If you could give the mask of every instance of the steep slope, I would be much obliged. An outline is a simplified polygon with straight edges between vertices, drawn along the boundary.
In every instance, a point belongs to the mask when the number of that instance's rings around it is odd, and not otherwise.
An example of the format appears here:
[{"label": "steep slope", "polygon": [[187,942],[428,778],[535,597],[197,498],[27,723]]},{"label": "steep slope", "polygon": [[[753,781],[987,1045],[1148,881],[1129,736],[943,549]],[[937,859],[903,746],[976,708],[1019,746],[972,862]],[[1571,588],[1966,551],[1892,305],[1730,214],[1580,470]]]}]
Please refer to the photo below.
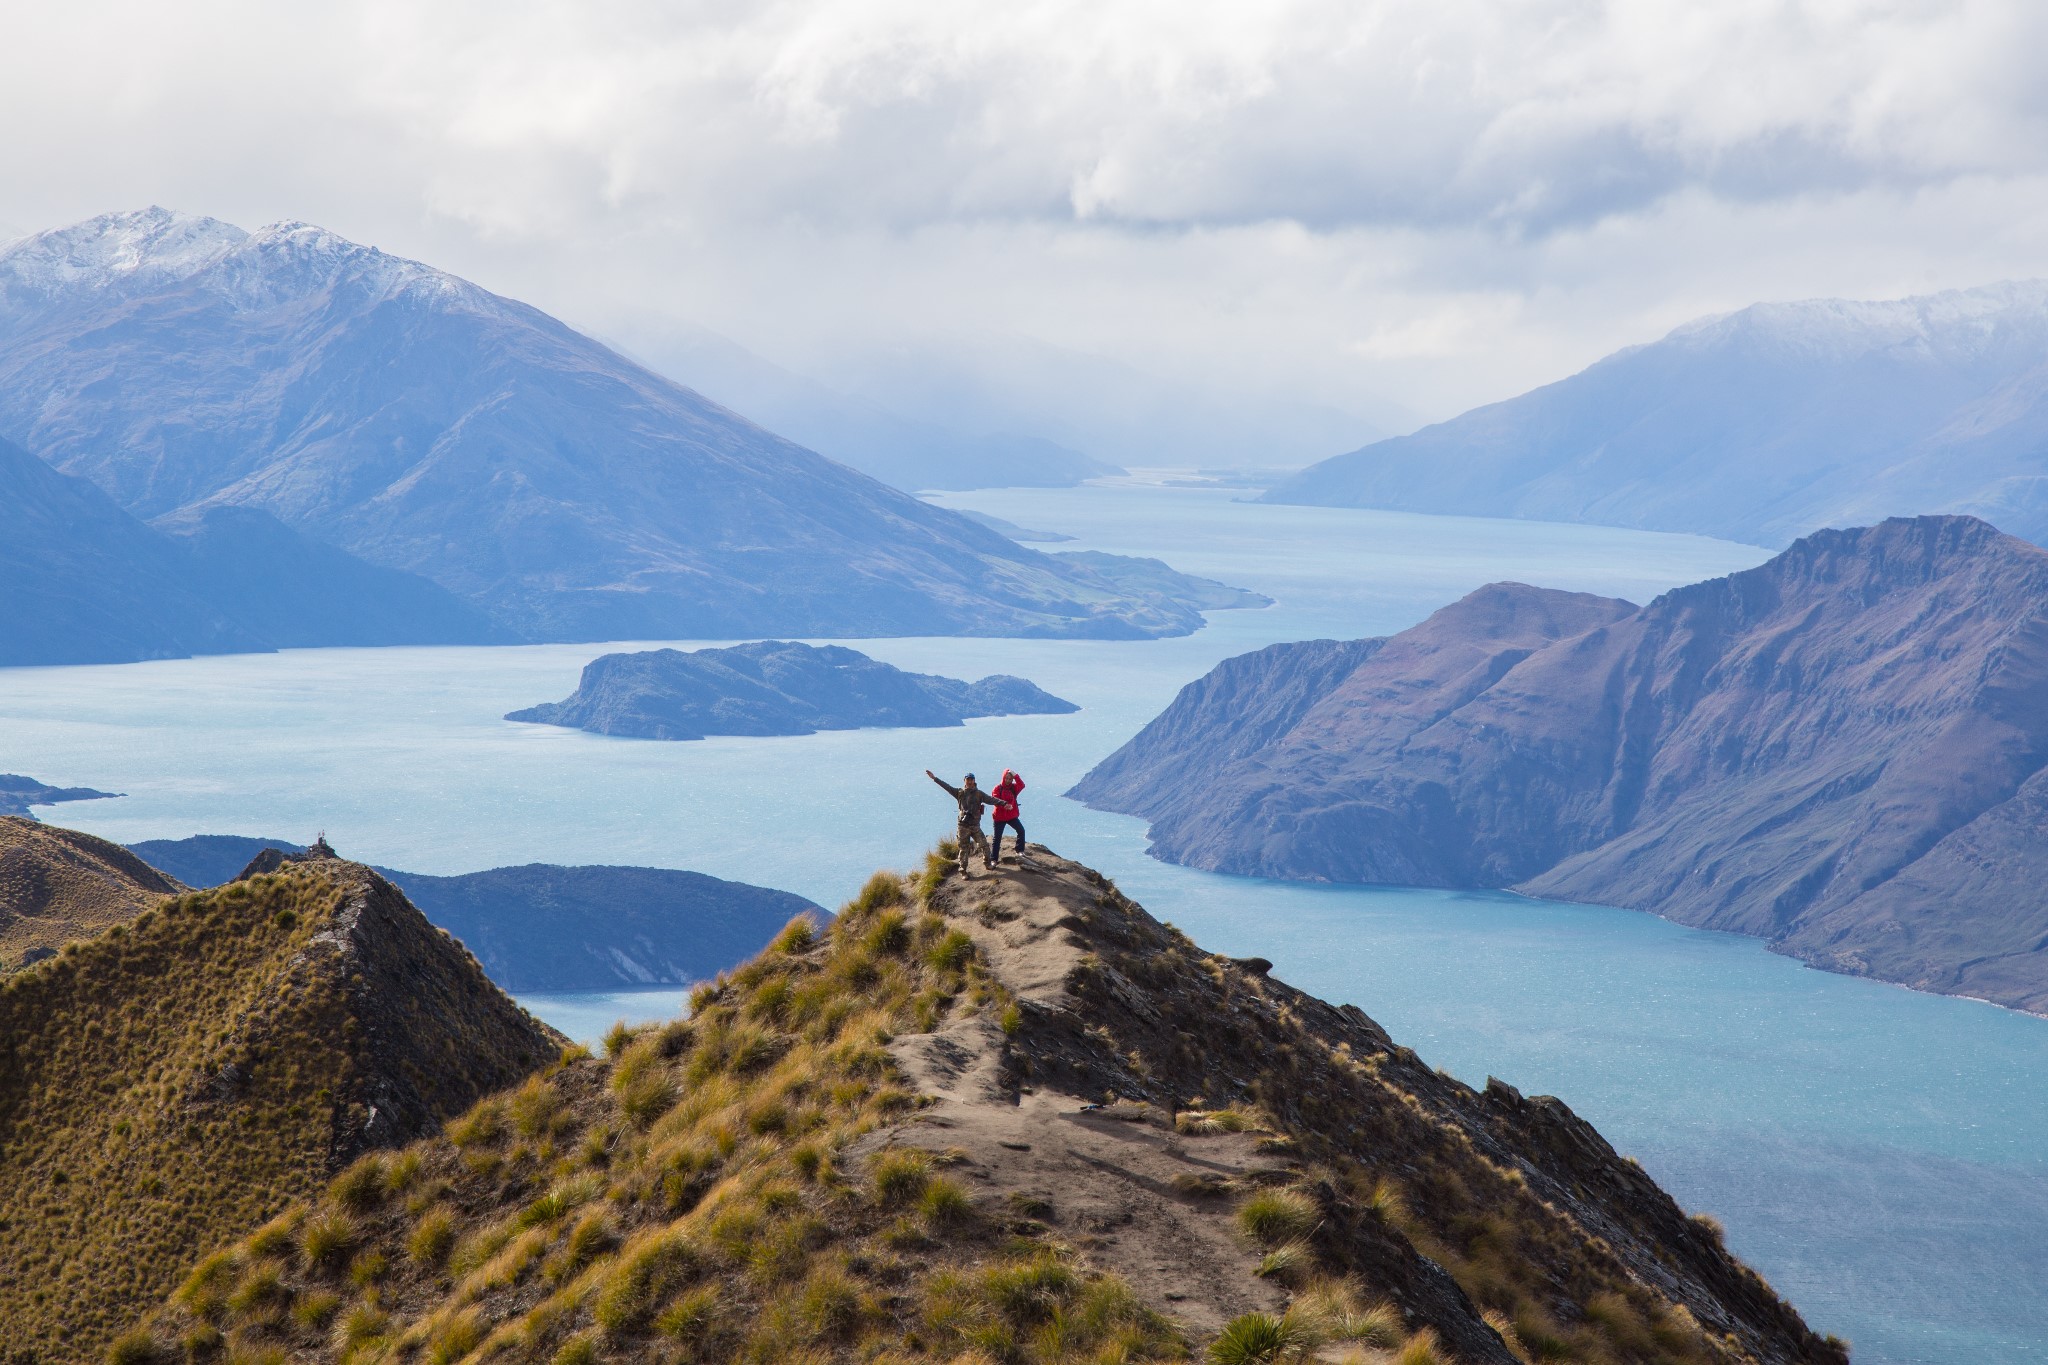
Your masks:
[{"label": "steep slope", "polygon": [[153,523],[185,551],[190,579],[201,594],[250,627],[271,648],[510,643],[519,637],[495,625],[485,613],[420,575],[376,566],[292,530],[270,514],[254,507],[216,505],[169,514]]},{"label": "steep slope", "polygon": [[973,682],[903,671],[845,647],[764,640],[734,647],[685,652],[669,649],[603,655],[584,667],[576,691],[567,699],[510,712],[505,719],[581,729],[603,735],[671,740],[697,740],[712,735],[794,735],[866,727],[949,727],[978,716],[1069,713],[1080,709],[1020,678],[997,674]]},{"label": "steep slope", "polygon": [[509,638],[479,612],[422,577],[373,566],[293,532],[268,514],[252,508],[216,508],[172,518],[159,530],[131,518],[89,481],[59,473],[17,446],[0,438],[0,665],[48,665],[117,662],[304,646],[491,642]]},{"label": "steep slope", "polygon": [[0,508],[6,524],[0,538],[0,665],[44,665],[115,662],[264,649],[266,644],[257,630],[211,601],[195,582],[177,546],[127,514],[90,482],[62,474],[0,437]]},{"label": "steep slope", "polygon": [[[1150,817],[1157,855],[1218,870],[1320,880],[1518,887],[1530,894],[1644,908],[1690,924],[1757,935],[1819,966],[2048,1010],[2048,855],[2038,837],[2048,773],[2048,554],[1972,518],[1928,517],[1811,536],[1757,569],[1670,592],[1644,608],[1503,584],[1482,591],[1379,647],[1307,706],[1200,713],[1207,680],[1075,790],[1087,800]],[[1283,672],[1290,655],[1282,649],[1260,671]],[[1543,629],[1500,627],[1543,618]]]},{"label": "steep slope", "polygon": [[1660,341],[1618,352],[1566,380],[1322,462],[1264,494],[1266,501],[1590,522],[1712,535],[1776,546],[1824,526],[1865,524],[1888,516],[1943,512],[1978,514],[2037,544],[2048,540],[2048,283],[2033,280],[1882,303],[1828,300],[1762,305],[1681,327]]},{"label": "steep slope", "polygon": [[[824,923],[828,913],[799,895],[688,871],[630,866],[566,866],[536,864],[443,876],[373,869],[399,887],[429,921],[452,935],[476,957],[493,982],[507,991],[536,992],[619,989],[653,985],[686,985],[708,979],[750,957],[793,917],[806,913]],[[178,840],[142,841],[128,851],[190,885],[209,887],[230,881],[268,848],[296,854],[305,850],[287,841],[201,834]]]},{"label": "steep slope", "polygon": [[280,223],[250,234],[222,222],[154,210],[101,217],[0,250],[0,430],[65,471],[88,477],[139,517],[220,505],[260,507],[294,528],[386,567],[425,575],[523,636],[555,640],[974,634],[1139,638],[1200,628],[1192,607],[1125,592],[1099,575],[1049,558],[802,448],[649,371],[532,308],[301,223]]},{"label": "steep slope", "polygon": [[26,818],[0,815],[0,974],[52,956],[69,941],[92,937],[115,924],[124,922],[185,888],[120,846],[79,832],[45,826]]},{"label": "steep slope", "polygon": [[[1331,1009],[1244,965],[1205,954],[1086,869],[1042,853],[1040,870],[963,880],[938,856],[915,886],[878,874],[823,937],[795,926],[763,956],[694,997],[692,1018],[613,1037],[608,1061],[582,1060],[493,1099],[397,1158],[367,1157],[329,1195],[304,1202],[271,1234],[208,1258],[147,1326],[154,1341],[201,1340],[306,1359],[427,1358],[961,1361],[1182,1361],[1220,1335],[1280,1328],[1324,1359],[1427,1361],[1840,1362],[1846,1360],[1641,1173],[1554,1099],[1527,1100],[1497,1082],[1482,1095],[1428,1069],[1354,1008]],[[313,1233],[339,1221],[377,1274],[344,1277]]]},{"label": "steep slope", "polygon": [[5,982],[0,995],[0,1187],[9,1191],[0,1248],[0,1319],[12,1329],[2,1350],[12,1363],[96,1360],[123,1325],[175,1287],[199,1248],[253,1228],[324,1182],[366,1148],[407,1142],[553,1059],[563,1042],[488,984],[469,955],[429,926],[393,887],[361,866],[325,859],[172,901]]}]

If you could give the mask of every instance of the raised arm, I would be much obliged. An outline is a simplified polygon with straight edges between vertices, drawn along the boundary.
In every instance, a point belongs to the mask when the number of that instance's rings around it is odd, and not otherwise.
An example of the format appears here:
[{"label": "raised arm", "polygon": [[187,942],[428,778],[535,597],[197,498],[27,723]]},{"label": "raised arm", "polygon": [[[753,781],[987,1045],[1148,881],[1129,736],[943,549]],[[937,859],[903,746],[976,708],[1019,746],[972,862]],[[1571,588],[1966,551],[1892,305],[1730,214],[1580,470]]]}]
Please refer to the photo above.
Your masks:
[{"label": "raised arm", "polygon": [[961,796],[961,789],[955,787],[939,778],[930,770],[925,770],[926,776],[946,791],[957,801]]}]

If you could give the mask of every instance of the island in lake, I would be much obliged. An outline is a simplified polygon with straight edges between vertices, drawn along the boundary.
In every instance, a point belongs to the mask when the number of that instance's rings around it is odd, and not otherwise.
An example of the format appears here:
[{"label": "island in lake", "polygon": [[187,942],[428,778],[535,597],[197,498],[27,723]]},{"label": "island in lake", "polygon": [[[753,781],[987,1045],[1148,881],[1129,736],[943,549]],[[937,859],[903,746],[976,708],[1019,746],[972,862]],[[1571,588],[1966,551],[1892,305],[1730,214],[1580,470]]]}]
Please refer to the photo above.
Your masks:
[{"label": "island in lake", "polygon": [[975,682],[904,671],[844,647],[769,641],[686,652],[670,649],[604,655],[585,666],[576,692],[564,700],[508,713],[505,719],[575,728],[609,736],[693,741],[713,735],[784,736],[869,727],[950,727],[980,716],[1072,713],[1080,708],[1018,677],[995,674]]}]

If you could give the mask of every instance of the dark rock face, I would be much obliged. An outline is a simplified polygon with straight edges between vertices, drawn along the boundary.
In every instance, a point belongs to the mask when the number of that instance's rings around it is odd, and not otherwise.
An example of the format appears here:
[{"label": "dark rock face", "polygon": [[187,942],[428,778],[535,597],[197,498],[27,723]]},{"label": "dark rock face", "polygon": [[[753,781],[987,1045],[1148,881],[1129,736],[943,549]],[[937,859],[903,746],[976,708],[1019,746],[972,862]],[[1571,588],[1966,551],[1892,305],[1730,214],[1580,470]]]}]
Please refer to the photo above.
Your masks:
[{"label": "dark rock face", "polygon": [[577,691],[564,701],[511,712],[506,719],[578,728],[604,735],[690,741],[712,735],[792,735],[866,727],[947,727],[974,716],[1071,713],[1079,708],[1019,678],[996,674],[973,683],[903,671],[843,647],[771,641],[695,652],[660,650],[602,656],[585,667]]},{"label": "dark rock face", "polygon": [[385,568],[426,576],[521,637],[552,640],[947,634],[1144,638],[1199,629],[1195,607],[1121,589],[1098,574],[1053,559],[785,440],[530,308],[434,270],[293,222],[249,233],[224,223],[155,210],[98,218],[0,250],[0,434],[103,489],[126,511],[144,518],[219,506],[259,507],[289,526]]},{"label": "dark rock face", "polygon": [[[826,924],[833,916],[802,896],[689,871],[629,866],[563,866],[536,864],[448,876],[373,869],[402,890],[428,920],[464,944],[501,989],[519,992],[597,990],[689,984],[710,978],[757,953],[790,919],[805,913]],[[251,872],[272,871],[302,859],[308,851],[287,841],[204,835],[131,844],[130,852],[188,885],[211,888]]]},{"label": "dark rock face", "polygon": [[[1512,887],[1531,894],[1647,909],[1689,924],[1756,935],[1819,966],[2048,1010],[2048,846],[2039,836],[2048,804],[2048,554],[1968,517],[1927,517],[1810,536],[1760,568],[1671,592],[1646,607],[1508,585],[1487,588],[1378,646],[1304,709],[1300,697],[1237,717],[1221,706],[1202,718],[1203,690],[1223,687],[1220,668],[1075,790],[1083,799],[1150,817],[1158,856],[1218,870],[1314,880]],[[1332,647],[1303,645],[1304,673]],[[1266,666],[1281,673],[1292,658],[1284,647]]]},{"label": "dark rock face", "polygon": [[1777,547],[1821,527],[1868,524],[1889,516],[1935,512],[1976,514],[2037,543],[2048,543],[2048,503],[2039,456],[2048,430],[2048,285],[2034,280],[1880,303],[1827,300],[1765,304],[1684,326],[1657,342],[1625,349],[1562,381],[1312,465],[1264,494],[1263,501],[1574,521],[1702,533]]}]

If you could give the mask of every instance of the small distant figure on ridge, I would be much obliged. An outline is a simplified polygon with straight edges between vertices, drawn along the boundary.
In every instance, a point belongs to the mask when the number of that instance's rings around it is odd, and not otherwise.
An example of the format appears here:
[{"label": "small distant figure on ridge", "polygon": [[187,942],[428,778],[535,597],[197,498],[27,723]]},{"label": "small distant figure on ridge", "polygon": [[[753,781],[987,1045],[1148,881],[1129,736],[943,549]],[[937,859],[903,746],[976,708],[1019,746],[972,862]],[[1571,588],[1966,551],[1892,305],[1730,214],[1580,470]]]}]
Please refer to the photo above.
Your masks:
[{"label": "small distant figure on ridge", "polygon": [[1021,822],[1018,798],[1027,783],[1013,770],[1006,768],[991,794],[994,802],[992,842],[990,860],[992,865],[1002,862],[1002,844],[1006,827],[1015,831],[1015,862],[1021,867],[1028,867],[1025,829]]},{"label": "small distant figure on ridge", "polygon": [[986,867],[993,869],[995,864],[989,845],[980,825],[982,811],[989,802],[989,794],[977,787],[974,773],[966,774],[960,787],[955,787],[939,778],[928,768],[924,774],[955,798],[958,805],[958,820],[956,834],[958,865],[962,876],[968,875],[971,848],[979,847]]}]

